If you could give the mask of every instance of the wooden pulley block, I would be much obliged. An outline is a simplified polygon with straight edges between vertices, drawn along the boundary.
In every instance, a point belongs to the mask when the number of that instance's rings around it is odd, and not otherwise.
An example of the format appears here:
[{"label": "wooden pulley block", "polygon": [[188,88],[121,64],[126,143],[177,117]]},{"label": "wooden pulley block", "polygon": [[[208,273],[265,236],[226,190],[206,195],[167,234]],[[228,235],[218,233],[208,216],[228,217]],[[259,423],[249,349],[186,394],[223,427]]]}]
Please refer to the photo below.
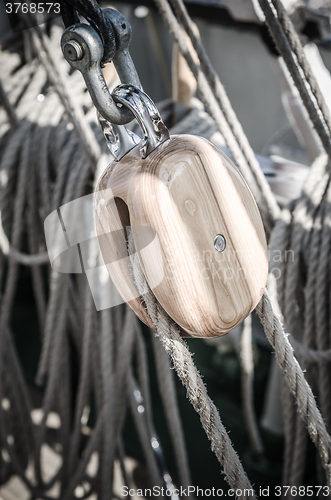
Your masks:
[{"label": "wooden pulley block", "polygon": [[146,137],[117,161],[113,161],[100,178],[95,195],[95,221],[101,251],[109,273],[119,293],[142,321],[153,327],[137,290],[132,273],[132,263],[128,255],[128,227],[131,227],[133,241],[140,265],[148,283],[158,301],[173,320],[180,326],[182,335],[189,337],[216,337],[227,333],[243,321],[257,305],[266,285],[268,266],[266,239],[260,215],[254,199],[246,183],[237,168],[218,148],[203,138],[189,135],[170,136],[153,103],[143,92],[132,86],[122,85],[113,91],[119,102],[133,111]]}]

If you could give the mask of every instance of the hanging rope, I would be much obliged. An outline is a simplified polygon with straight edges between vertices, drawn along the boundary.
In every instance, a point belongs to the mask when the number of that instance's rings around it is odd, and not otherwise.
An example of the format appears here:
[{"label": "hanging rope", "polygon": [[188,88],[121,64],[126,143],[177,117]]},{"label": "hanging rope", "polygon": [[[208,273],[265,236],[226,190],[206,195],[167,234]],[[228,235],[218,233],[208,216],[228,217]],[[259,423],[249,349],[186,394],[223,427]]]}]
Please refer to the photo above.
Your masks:
[{"label": "hanging rope", "polygon": [[[241,151],[244,155],[251,170],[263,201],[272,219],[272,224],[274,224],[278,217],[280,212],[278,205],[267,181],[263,173],[241,125],[233,109],[224,87],[211,63],[206,51],[201,41],[200,35],[197,27],[192,21],[182,0],[170,0],[179,19],[190,38],[199,59],[200,64],[210,87],[220,107],[238,145]],[[173,19],[168,13],[167,18],[174,25]]]},{"label": "hanging rope", "polygon": [[[49,81],[53,84],[59,98],[69,117],[70,121],[73,125],[81,145],[90,160],[92,171],[94,170],[99,158],[101,154],[100,146],[97,142],[88,122],[85,118],[80,106],[71,95],[69,98],[68,88],[63,77],[59,73],[57,66],[53,58],[52,51],[49,47],[49,42],[45,34],[37,24],[34,15],[30,14],[36,27],[27,21],[27,23],[30,28],[29,33],[31,33],[32,42],[40,63],[45,67]],[[60,45],[57,50],[60,51]]]},{"label": "hanging rope", "polygon": [[[328,110],[321,92],[305,58],[301,44],[289,19],[280,1],[272,0],[272,4],[275,6],[275,10],[268,0],[258,0],[265,16],[267,24],[275,44],[279,52],[283,58],[297,88],[311,120],[320,138],[324,148],[330,159],[331,157],[330,118]],[[277,17],[276,12],[278,13],[279,17]]]},{"label": "hanging rope", "polygon": [[245,490],[253,490],[229,437],[221,421],[217,408],[208,396],[206,388],[198,371],[193,362],[192,357],[184,341],[180,336],[178,326],[167,314],[158,302],[148,284],[140,266],[138,255],[135,251],[132,232],[128,234],[129,251],[133,277],[139,293],[143,299],[147,312],[156,328],[157,336],[171,359],[178,376],[185,388],[190,401],[200,418],[201,423],[211,443],[211,447],[222,467],[222,471],[228,483],[234,491],[240,490],[241,494],[237,498],[245,498]]},{"label": "hanging rope", "polygon": [[[1,234],[0,277],[2,284],[0,331],[0,401],[9,401],[8,406],[0,406],[0,447],[8,452],[9,462],[1,462],[1,482],[13,474],[18,475],[36,498],[49,499],[48,492],[57,481],[61,486],[60,499],[72,500],[77,485],[84,488],[84,498],[96,492],[100,498],[108,499],[113,485],[112,468],[116,457],[120,455],[119,446],[130,389],[128,376],[133,359],[137,358],[140,366],[138,385],[146,400],[150,399],[147,378],[147,366],[143,359],[138,322],[132,312],[123,305],[97,314],[89,286],[84,275],[65,275],[40,266],[45,260],[44,220],[51,211],[90,192],[93,187],[93,170],[101,171],[107,164],[106,145],[83,81],[77,71],[66,77],[67,65],[59,50],[62,30],[53,25],[49,39],[42,31],[33,30],[36,52],[43,63],[39,65],[34,58],[27,66],[21,63],[23,46],[16,47],[19,57],[13,59],[12,51],[3,46],[0,55],[0,62],[4,78],[4,90],[10,104],[1,116],[0,148],[1,152],[0,169],[2,184],[0,203],[2,230]],[[37,426],[32,421],[33,408],[8,326],[12,313],[19,272],[18,262],[31,266],[32,283],[42,339],[42,347],[37,382],[44,385],[44,397],[40,407],[41,421]],[[57,436],[62,462],[60,469],[46,482],[44,474],[43,447],[48,441],[47,419],[52,410],[59,415],[61,426]],[[189,480],[184,438],[175,443],[176,456],[180,464],[180,478],[185,486]],[[173,410],[166,416],[174,437],[181,436],[176,399],[172,396]],[[143,442],[150,458],[146,465],[149,478],[161,477],[150,443]],[[91,392],[95,397],[95,422],[88,438],[83,434],[84,423],[91,408]],[[149,421],[138,416],[136,420],[138,434],[146,436],[149,431]],[[88,474],[87,466],[95,453],[99,462],[95,478]],[[15,110],[19,126],[10,129],[10,108]],[[76,89],[74,105],[69,91],[63,99],[63,87]],[[29,460],[33,467],[34,480],[25,474]],[[73,369],[71,360],[76,358],[78,365]],[[13,446],[6,438],[13,435]],[[54,78],[52,64],[58,69]],[[84,150],[80,146],[80,140],[86,144]],[[6,256],[9,268],[5,274]],[[121,460],[125,476],[125,463]]]},{"label": "hanging rope", "polygon": [[[328,269],[330,264],[330,251],[331,237],[330,212],[331,190],[329,179],[329,163],[325,155],[315,161],[312,166],[301,196],[291,207],[286,217],[276,225],[270,244],[271,256],[281,251],[281,269],[277,258],[271,260],[271,272],[276,275],[281,271],[281,279],[276,281],[276,289],[273,295],[279,302],[287,328],[292,332],[291,341],[306,373],[306,377],[310,382],[317,375],[319,390],[318,399],[324,420],[330,430],[331,413],[329,393],[330,381],[330,369],[329,307],[330,302]],[[288,461],[295,477],[303,477],[305,462],[302,457],[305,453],[297,454],[294,460],[292,456],[294,449],[304,449],[307,438],[306,430],[296,420],[296,410],[285,392],[284,414],[287,433],[285,452],[289,457],[284,463],[284,473],[288,474]],[[285,258],[290,251],[290,259]],[[292,484],[299,481],[293,479]]]},{"label": "hanging rope", "polygon": [[240,353],[242,373],[241,372],[242,382],[242,397],[244,409],[244,415],[252,446],[255,452],[261,454],[264,450],[263,443],[259,431],[254,409],[253,379],[254,375],[253,344],[252,346],[252,319],[250,314],[244,321],[243,328],[241,334],[241,346]]},{"label": "hanging rope", "polygon": [[278,20],[279,20],[286,35],[292,50],[296,57],[298,63],[301,67],[319,108],[323,116],[324,121],[327,126],[329,134],[331,133],[331,127],[330,112],[315,77],[305,56],[303,48],[298,35],[295,30],[295,29],[280,0],[271,0],[277,12]]},{"label": "hanging rope", "polygon": [[302,418],[306,424],[311,438],[318,449],[327,475],[329,486],[331,483],[331,469],[330,458],[331,440],[320,412],[317,407],[315,399],[311,389],[307,382],[300,366],[294,356],[292,347],[282,327],[280,320],[274,312],[267,292],[266,291],[256,309],[268,339],[274,348],[277,361],[282,369],[285,380],[289,388],[295,399]]}]

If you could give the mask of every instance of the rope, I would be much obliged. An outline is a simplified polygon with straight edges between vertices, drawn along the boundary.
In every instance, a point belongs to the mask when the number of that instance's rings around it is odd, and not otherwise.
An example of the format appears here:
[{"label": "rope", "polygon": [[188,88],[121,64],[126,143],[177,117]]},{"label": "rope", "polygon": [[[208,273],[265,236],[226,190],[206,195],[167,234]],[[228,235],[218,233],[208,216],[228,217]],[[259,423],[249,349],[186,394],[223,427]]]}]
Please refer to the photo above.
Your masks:
[{"label": "rope", "polygon": [[[180,51],[187,61],[188,65],[196,79],[201,98],[223,137],[233,157],[249,186],[256,200],[260,210],[266,230],[269,234],[279,212],[269,188],[265,186],[265,180],[262,180],[261,174],[257,174],[260,184],[263,183],[263,189],[261,190],[241,149],[241,146],[234,135],[228,122],[222,111],[204,72],[201,65],[196,64],[187,43],[181,26],[173,13],[167,0],[155,0],[161,14]],[[225,92],[221,91],[221,85],[218,79],[217,87],[220,100],[228,116],[230,115],[232,126],[237,133],[248,156],[256,167],[255,174],[257,171],[257,166],[251,155],[247,140],[244,135],[242,130],[227,98],[225,98]],[[192,29],[192,44],[196,46],[196,38]],[[207,61],[205,61],[206,67],[210,67]],[[209,70],[206,75],[211,75]]]},{"label": "rope", "polygon": [[198,56],[201,67],[205,75],[209,85],[223,113],[226,120],[230,127],[240,149],[246,158],[263,201],[272,219],[272,225],[278,219],[280,211],[277,202],[263,173],[241,125],[233,109],[224,87],[213,67],[201,40],[198,28],[192,21],[182,0],[170,0],[173,6],[177,15],[190,38],[194,48]]},{"label": "rope", "polygon": [[315,98],[318,106],[323,116],[324,121],[328,128],[328,132],[331,133],[331,127],[330,112],[315,77],[305,56],[303,48],[298,35],[295,30],[293,24],[288,16],[284,7],[280,0],[271,0],[277,12],[278,19],[282,26],[292,50],[296,57],[298,63],[301,67],[308,83]]},{"label": "rope", "polygon": [[[59,46],[59,30],[51,29],[50,39],[40,27],[30,29],[34,50],[41,64],[32,61],[28,67],[3,47],[0,57],[3,74],[12,77],[3,79],[4,104],[6,112],[1,114],[1,176],[6,180],[0,195],[1,222],[0,243],[1,248],[0,273],[4,284],[1,299],[0,334],[0,399],[9,398],[13,405],[8,414],[0,407],[0,447],[7,450],[11,461],[4,474],[17,472],[36,498],[48,498],[47,491],[58,479],[61,483],[61,498],[69,500],[78,484],[87,482],[91,491],[96,491],[103,498],[108,498],[113,481],[111,470],[117,452],[128,399],[134,412],[132,389],[138,385],[146,404],[146,418],[140,419],[135,412],[136,429],[142,441],[151,481],[162,481],[148,442],[152,422],[146,357],[143,341],[132,313],[120,307],[111,312],[96,313],[85,277],[61,275],[53,271],[49,273],[49,295],[47,299],[39,266],[44,262],[43,220],[52,210],[91,191],[94,182],[93,172],[102,170],[104,139],[95,124],[94,111],[79,75],[64,76],[67,65],[54,49]],[[196,79],[204,102],[257,199],[268,233],[277,221],[271,236],[271,248],[292,249],[299,258],[279,264],[281,275],[273,290],[301,361],[310,377],[312,361],[316,363],[320,388],[320,406],[329,426],[331,404],[328,400],[330,347],[329,328],[330,289],[328,280],[330,247],[330,198],[329,165],[325,157],[314,163],[301,197],[284,210],[280,215],[243,132],[181,1],[172,1],[200,59],[200,66],[194,62],[181,27],[166,0],[157,0],[157,4]],[[290,391],[288,402],[286,462],[289,466],[288,478],[290,483],[300,483],[303,471],[306,431],[296,416],[293,401],[297,404],[303,421],[318,450],[330,485],[330,437],[311,390],[266,292],[256,308]],[[251,489],[250,484],[213,403],[210,399],[185,343],[180,337],[177,328],[148,290],[144,297],[147,310],[157,328],[157,337],[170,357],[206,432],[228,482],[233,489]],[[18,262],[31,266],[34,293],[43,340],[37,382],[45,385],[41,424],[35,429],[32,423],[28,390],[12,347],[13,341],[8,329],[19,272]],[[259,0],[264,7],[267,21],[298,88],[327,153],[331,152],[328,115],[323,99],[303,57],[299,43],[279,2],[273,1],[279,16],[266,0]],[[40,452],[42,444],[47,441],[47,417],[55,409],[62,420],[59,441],[62,448],[63,465],[47,484],[44,480]],[[184,441],[177,409],[166,412],[174,447],[182,484],[188,483],[189,477]],[[96,422],[88,440],[82,436],[83,421],[91,405],[90,392],[95,396]],[[173,380],[166,375],[169,371],[164,359],[157,376],[163,376],[164,399],[174,402]],[[98,453],[99,465],[96,478],[89,477],[86,468],[93,453]],[[133,270],[140,293],[145,285],[143,275],[135,260]],[[33,457],[36,484],[26,477],[25,464]],[[252,361],[249,350],[244,365],[248,375],[252,373]],[[5,439],[11,429],[18,446],[11,447]],[[249,425],[257,449],[260,445],[252,419]],[[76,353],[77,369],[74,374],[70,363],[72,351]],[[249,375],[244,393],[249,396],[252,380]],[[133,359],[137,361],[138,379],[132,373]],[[252,407],[252,397],[245,402],[247,416]],[[67,88],[74,87],[79,100],[73,99]],[[290,440],[298,445],[294,453],[289,449]],[[8,260],[8,272],[4,273],[4,254]],[[271,272],[277,272],[277,263],[271,262]],[[307,281],[303,279],[302,268],[306,269]],[[40,148],[32,149],[32,144],[40,144]],[[249,336],[243,335],[243,345]]]},{"label": "rope", "polygon": [[[195,64],[183,37],[180,26],[169,6],[167,0],[157,0],[157,4],[173,36],[186,60],[198,83],[199,90],[209,111],[213,117],[219,129],[223,135],[233,156],[238,164],[256,197],[255,181],[246,170],[246,168],[236,151],[236,146],[230,141],[233,139],[215,111],[211,109],[215,104],[208,93],[211,87],[217,97],[217,101],[226,117],[241,149],[245,151],[245,146],[241,138],[236,133],[236,124],[228,101],[225,96],[225,92],[212,69],[205,51],[181,0],[171,0],[177,14],[190,37],[193,45],[199,57],[199,61],[208,79],[207,85],[202,75],[200,67]],[[325,105],[321,94],[308,66],[303,60],[303,50],[299,51],[298,40],[290,42],[298,55],[299,62],[304,65],[304,72],[313,90],[313,94],[307,90],[306,84],[302,79],[302,75],[292,54],[286,36],[280,29],[273,11],[267,1],[262,1],[261,5],[265,13],[269,28],[275,39],[276,45],[285,60],[304,101],[310,116],[319,134],[323,144],[328,154],[331,152],[329,131],[325,129],[325,124],[321,118],[320,106],[326,118]],[[298,285],[296,280],[292,279],[291,288],[286,290],[287,300],[285,300],[285,308],[298,318],[297,310],[293,306],[292,298]],[[257,200],[266,227],[268,227],[264,213],[264,205],[258,195]],[[305,353],[317,358],[319,353],[308,347]],[[323,192],[323,182],[317,187],[316,192]],[[299,330],[300,321],[296,321],[294,331]],[[324,464],[329,464],[323,456]],[[282,10],[283,20],[285,17],[284,10]],[[330,354],[325,353],[323,359]],[[279,213],[273,220],[277,220]],[[287,266],[283,265],[283,272]],[[305,216],[302,211],[301,218]],[[313,295],[315,289],[311,289]]]},{"label": "rope", "polygon": [[[328,389],[331,383],[329,368],[330,359],[329,320],[328,271],[330,250],[330,219],[329,212],[331,192],[328,170],[328,159],[324,154],[314,162],[305,183],[301,197],[293,203],[283,219],[277,223],[270,244],[270,254],[273,255],[277,249],[281,252],[281,263],[271,261],[271,272],[281,273],[281,279],[273,281],[277,285],[273,295],[273,300],[277,300],[277,293],[286,326],[291,333],[290,340],[305,372],[307,380],[312,381],[317,377],[319,388],[318,399],[324,420],[329,427],[331,414]],[[304,472],[305,464],[304,460],[307,436],[306,431],[297,418],[292,398],[289,399],[285,392],[284,399],[284,414],[286,437],[284,468],[284,484],[299,484]],[[284,252],[292,252],[292,258],[287,259]],[[313,372],[312,363],[316,364]]]},{"label": "rope", "polygon": [[295,351],[300,359],[303,359],[308,362],[319,363],[323,363],[331,361],[331,349],[322,350],[312,349],[307,348],[301,343],[296,340],[292,337],[290,337],[290,341]]},{"label": "rope", "polygon": [[[39,60],[46,70],[49,79],[52,83],[67,113],[82,147],[90,161],[92,170],[94,170],[98,159],[101,153],[100,148],[89,125],[86,120],[82,111],[72,98],[69,98],[67,87],[65,80],[59,73],[53,58],[52,52],[49,47],[49,43],[44,33],[37,24],[33,26],[29,24],[33,45]],[[35,22],[35,16],[30,14],[34,22]]]},{"label": "rope", "polygon": [[189,400],[200,418],[201,423],[211,443],[211,447],[222,467],[222,472],[232,489],[242,491],[238,498],[245,498],[245,490],[253,490],[240,461],[238,456],[233,447],[230,439],[223,425],[216,407],[207,394],[206,388],[198,371],[193,362],[192,357],[184,341],[180,336],[178,326],[167,314],[158,302],[150,288],[141,269],[137,253],[135,252],[132,232],[128,235],[129,247],[129,252],[134,280],[140,295],[143,299],[147,312],[156,328],[156,335],[171,359],[178,376],[186,390]]},{"label": "rope", "polygon": [[266,290],[256,309],[268,339],[275,350],[276,359],[282,370],[285,381],[294,397],[303,420],[306,424],[308,429],[309,435],[319,451],[322,460],[323,466],[327,474],[328,484],[330,485],[331,476],[330,452],[331,440],[320,412],[317,407],[313,393],[305,378],[301,368],[294,356],[290,342],[285,334],[278,316],[274,313],[271,304],[268,294]]},{"label": "rope", "polygon": [[[329,163],[323,158],[313,164],[302,195],[293,208],[290,219],[285,223],[283,234],[284,238],[281,244],[282,251],[291,249],[295,257],[292,262],[287,262],[280,271],[283,275],[277,287],[281,307],[287,327],[292,334],[291,341],[298,354],[308,379],[312,379],[311,362],[317,363],[320,406],[326,423],[331,424],[331,407],[328,389],[330,385],[329,365],[330,355],[328,334],[329,326],[328,266],[330,250],[329,224],[328,220],[329,206],[328,196],[329,188]],[[267,24],[278,50],[282,56],[292,77],[326,152],[330,159],[330,114],[316,80],[307,62],[298,36],[280,0],[260,0]],[[306,431],[299,420],[295,418],[294,407],[285,403],[288,398],[285,392],[284,412],[286,435],[284,477],[285,484],[297,485],[302,483],[305,465]],[[327,473],[327,485],[331,482],[326,458],[319,447],[322,463]],[[302,279],[303,264],[306,270],[307,280]]]},{"label": "rope", "polygon": [[32,266],[44,264],[49,262],[49,257],[47,252],[43,252],[38,254],[33,255],[24,253],[19,251],[11,246],[1,223],[1,218],[0,221],[0,247],[3,254],[10,257],[13,260],[20,264]]},{"label": "rope", "polygon": [[1,80],[0,82],[0,100],[5,109],[6,112],[13,128],[17,128],[19,124],[19,123],[15,110],[11,104],[5,91],[4,90]]},{"label": "rope", "polygon": [[241,341],[240,357],[242,370],[241,377],[244,413],[247,427],[252,445],[254,451],[261,454],[264,450],[263,443],[259,431],[256,419],[254,407],[254,397],[253,390],[254,370],[252,336],[252,320],[250,315],[244,320],[243,329],[241,333]]},{"label": "rope", "polygon": [[292,394],[289,388],[283,380],[282,389],[282,406],[284,422],[284,437],[285,439],[283,457],[283,464],[282,485],[288,485],[290,484],[292,468],[294,447],[293,446],[294,439],[295,433],[295,428],[297,413],[297,409],[295,405],[295,399]]},{"label": "rope", "polygon": [[176,390],[173,376],[170,367],[169,359],[157,338],[153,336],[153,345],[154,349],[157,373],[161,396],[173,444],[179,477],[181,485],[186,488],[192,484],[190,476],[187,453],[186,454],[185,443],[176,394]]},{"label": "rope", "polygon": [[91,24],[98,33],[102,40],[104,53],[103,52],[102,63],[103,66],[112,60],[116,51],[116,44],[114,32],[111,23],[107,17],[105,16],[103,11],[96,0],[61,0],[61,14],[66,28],[72,25],[80,22],[79,17],[76,11],[77,11]]}]

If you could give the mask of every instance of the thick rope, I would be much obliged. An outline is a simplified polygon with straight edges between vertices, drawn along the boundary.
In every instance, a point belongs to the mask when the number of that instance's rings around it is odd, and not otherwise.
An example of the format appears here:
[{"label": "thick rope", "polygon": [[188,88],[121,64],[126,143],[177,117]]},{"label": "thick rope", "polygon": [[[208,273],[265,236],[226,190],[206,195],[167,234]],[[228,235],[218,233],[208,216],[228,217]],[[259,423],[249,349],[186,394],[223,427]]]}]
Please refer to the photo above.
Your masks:
[{"label": "thick rope", "polygon": [[158,380],[162,400],[174,448],[178,472],[181,485],[186,488],[192,484],[190,476],[188,461],[182,425],[180,417],[173,374],[170,368],[169,358],[158,339],[153,336],[153,343]]},{"label": "thick rope", "polygon": [[13,128],[17,128],[19,124],[19,122],[14,108],[10,102],[6,93],[4,89],[1,80],[0,82],[0,100],[7,114]]},{"label": "thick rope", "polygon": [[[323,155],[314,162],[305,183],[301,197],[284,213],[285,217],[277,223],[270,245],[270,255],[276,255],[275,261],[271,263],[271,270],[279,279],[273,281],[276,286],[272,299],[277,301],[277,294],[287,329],[291,332],[290,341],[306,374],[307,381],[312,382],[317,374],[319,386],[318,399],[325,423],[329,425],[330,419],[330,400],[328,391],[330,386],[330,373],[329,368],[330,354],[328,334],[329,320],[328,275],[330,248],[330,232],[329,213],[331,190],[329,183],[327,155]],[[307,440],[307,432],[297,418],[292,396],[284,392],[285,448],[284,473],[284,484],[299,484],[303,476],[305,465],[305,452]],[[281,253],[281,259],[277,258],[277,251]],[[314,373],[311,363],[315,363]],[[285,257],[288,251],[291,258]]]},{"label": "thick rope", "polygon": [[144,302],[147,312],[156,328],[156,334],[170,358],[179,378],[186,390],[189,400],[200,418],[201,423],[211,443],[211,447],[222,467],[222,472],[231,488],[235,490],[240,490],[242,494],[237,498],[245,498],[245,490],[253,490],[240,461],[238,456],[233,447],[230,439],[223,425],[216,407],[209,397],[205,386],[184,340],[180,337],[178,327],[159,304],[148,284],[142,271],[137,253],[135,253],[132,233],[129,233],[129,252],[132,265],[132,272],[138,291]]},{"label": "thick rope", "polygon": [[[62,204],[83,195],[91,184],[90,167],[94,170],[103,139],[100,133],[86,145],[91,128],[89,124],[84,133],[80,131],[82,111],[75,112],[70,97],[56,77],[60,63],[54,62],[46,35],[37,28],[33,31],[35,49],[48,72],[48,76],[62,100],[62,106],[47,94],[43,104],[45,113],[37,113],[36,96],[41,93],[47,82],[45,71],[39,66],[34,75],[30,68],[19,68],[14,79],[22,85],[19,92],[14,87],[4,89],[20,121],[17,129],[3,128],[10,136],[1,136],[0,140],[4,153],[0,166],[7,179],[7,184],[0,195],[3,235],[13,229],[11,241],[3,239],[10,264],[2,304],[0,336],[0,353],[5,352],[4,343],[8,344],[6,327],[9,319],[17,277],[17,261],[34,266],[41,263],[45,248],[39,254],[33,249],[41,250],[38,235],[43,218]],[[81,314],[67,311],[67,300],[82,303],[86,288],[78,277],[74,285],[72,279],[63,279],[53,274],[50,298],[46,309],[39,274],[34,273],[33,281],[41,325],[45,323],[43,351],[40,367],[40,380],[47,381],[44,414],[38,439],[26,439],[22,446],[22,457],[5,442],[16,469],[37,497],[47,497],[38,490],[47,488],[43,481],[40,460],[40,445],[46,438],[46,418],[52,407],[57,409],[63,423],[60,441],[65,454],[64,466],[58,475],[63,481],[62,498],[71,498],[74,487],[86,477],[86,465],[93,451],[101,453],[105,460],[100,466],[98,483],[104,494],[111,482],[104,471],[113,459],[118,441],[113,437],[123,423],[131,353],[127,358],[118,347],[121,343],[121,324],[125,332],[128,325],[116,319],[117,327],[114,331],[114,346],[110,344],[105,334],[109,324],[109,317],[104,316],[102,340],[96,335],[101,323],[95,313],[91,313],[86,326],[91,331],[84,336],[85,347],[91,354],[80,368],[80,382],[83,388],[77,401],[75,432],[81,443],[81,415],[89,404],[87,386],[95,391],[98,417],[95,428],[82,457],[77,453],[67,454],[70,416],[68,412],[71,379],[68,335],[80,353],[83,343],[73,319]],[[324,170],[310,186],[311,193],[304,192],[304,198],[296,203],[292,215],[291,210],[285,211],[283,220],[276,227],[277,234],[289,235],[295,249],[308,247],[304,257],[311,260],[311,256],[324,255],[307,270],[309,283],[323,299],[318,301],[311,289],[304,296],[313,314],[325,319],[330,297],[325,298],[326,259],[329,254],[327,212],[323,213],[322,201],[328,198],[329,169],[324,166]],[[203,384],[177,331],[160,312],[152,298],[148,306],[163,335],[159,337],[173,361],[204,424],[206,432],[221,463],[229,456],[234,469],[229,470],[229,464],[224,464],[224,470],[230,484],[249,484],[215,408],[208,398]],[[298,405],[301,414],[318,449],[330,484],[329,448],[330,439],[312,393],[296,360],[278,319],[265,295],[257,308],[265,325],[267,335],[275,349],[277,359],[285,374],[286,381]],[[218,107],[222,96],[213,97],[213,75],[205,76],[192,60],[180,27],[169,14],[169,4],[158,0],[171,26],[177,41],[199,83],[199,89],[209,110],[231,149],[232,154],[248,180],[257,198],[267,226],[271,228],[272,220],[261,192],[261,187],[250,170],[248,159],[241,151],[245,146],[225,101],[224,112]],[[327,389],[326,372],[323,361],[327,361],[329,343],[321,333],[312,345],[313,315],[305,318],[305,336],[301,339],[298,318],[301,298],[295,295],[302,287],[299,267],[295,264],[292,269],[285,265],[280,294],[281,309],[294,325],[294,340],[306,356],[317,359],[323,392]],[[330,144],[323,105],[310,78],[310,92],[305,81],[302,90],[305,102],[327,152]],[[1,398],[9,393],[17,396],[16,413],[19,422],[19,402],[23,400],[28,418],[22,423],[25,436],[33,436],[28,399],[22,376],[16,376],[15,381],[4,379],[0,382]],[[294,75],[309,77],[294,42],[281,39],[287,53]],[[47,112],[51,117],[53,132],[38,136],[43,146],[37,156],[34,168],[26,159],[29,155],[29,144],[37,140],[36,130],[45,128]],[[119,403],[112,425],[113,435],[107,431],[107,442],[112,448],[111,454],[106,450],[99,435],[106,430],[105,409],[116,396]],[[37,490],[24,475],[23,458],[28,452],[36,457]],[[29,249],[34,254],[24,261],[26,255],[21,246],[21,235],[24,221],[39,225],[39,230],[29,229]],[[38,183],[35,202],[25,202],[25,182],[29,173]],[[104,349],[102,365],[107,373],[113,373],[120,387],[115,397],[115,390],[103,376],[100,361]],[[83,153],[77,151],[77,142],[63,118],[64,109],[72,122],[77,139],[85,144]],[[3,71],[11,72],[20,63],[1,53]],[[140,349],[141,363],[140,389],[148,395],[144,372],[146,366]],[[299,456],[291,473],[291,481],[297,481],[302,467]],[[109,355],[119,359],[128,359],[123,368],[114,361],[108,363]],[[149,425],[147,419],[139,434],[147,436]],[[135,334],[131,328],[128,338],[131,351]],[[4,357],[4,373],[10,370],[9,358]],[[89,104],[78,79],[82,102]],[[301,441],[302,433],[294,424],[293,431]],[[286,287],[286,275],[293,278],[291,288]],[[35,207],[40,207],[43,217],[39,222]],[[288,214],[295,227],[293,232],[286,219]],[[54,185],[50,185],[49,178],[56,172]],[[51,151],[52,167],[45,160]],[[6,427],[1,426],[1,436],[5,436]],[[28,218],[24,211],[25,206],[29,207]],[[223,113],[227,113],[230,124],[225,120]],[[155,467],[150,459],[150,471]],[[298,230],[301,223],[304,235]],[[9,419],[4,419],[4,425],[8,425]],[[72,333],[67,325],[73,325]],[[275,23],[278,30],[283,26]]]},{"label": "thick rope", "polygon": [[[314,90],[314,95],[317,95],[317,104],[314,100],[314,96],[308,91],[306,86],[302,79],[302,75],[291,52],[285,34],[283,37],[278,25],[274,22],[278,31],[274,36],[277,46],[281,45],[283,52],[280,50],[287,64],[290,65],[289,69],[301,93],[310,116],[315,125],[327,152],[331,153],[329,131],[325,131],[325,123],[321,120],[319,106],[325,111],[323,100],[317,86],[312,83]],[[193,24],[189,17],[185,8],[179,0],[171,0],[179,17],[191,38],[192,43],[198,54],[200,62],[209,78],[209,82],[218,99],[218,105],[224,96],[222,87],[219,86],[214,74],[210,69],[210,63],[201,43],[193,28]],[[181,29],[166,0],[158,0],[157,3],[166,21],[168,26],[180,48],[198,82],[202,80],[197,67],[181,34]],[[270,23],[271,14],[268,12],[272,10],[269,5],[264,8],[269,27],[273,33]],[[305,73],[310,83],[313,82],[312,75],[308,72],[306,64]],[[285,301],[288,309],[292,308],[292,315],[295,310],[291,305],[291,300]],[[210,100],[207,105],[208,98],[205,93],[205,102],[210,112]],[[243,170],[234,153],[232,152],[239,166],[245,175],[245,166]],[[226,114],[228,102],[223,105],[222,111]],[[252,179],[247,179],[255,195]],[[227,141],[227,132],[220,128],[220,130]],[[200,83],[199,91],[203,94],[202,90],[203,84]],[[257,197],[258,202],[263,216],[263,209]],[[291,286],[297,286],[294,279]],[[328,459],[326,462],[324,456],[324,464],[328,464]],[[232,116],[229,121],[232,123]],[[295,51],[298,52],[298,46]],[[297,328],[299,324],[297,321]]]},{"label": "thick rope", "polygon": [[330,112],[323,95],[320,89],[317,81],[305,56],[303,48],[298,35],[281,1],[279,0],[271,0],[277,12],[278,19],[280,22],[286,35],[292,50],[296,57],[298,63],[301,67],[319,108],[323,116],[324,121],[328,128],[329,133],[331,133],[331,127]]},{"label": "thick rope", "polygon": [[[35,26],[30,28],[33,45],[40,61],[44,66],[50,80],[54,86],[57,93],[73,125],[80,142],[81,146],[86,153],[91,163],[92,170],[94,170],[97,160],[100,156],[101,151],[88,122],[87,122],[81,109],[69,95],[65,79],[59,73],[53,58],[52,51],[49,47],[49,42],[45,34],[40,28],[36,22]],[[30,14],[34,20],[34,15]]]}]

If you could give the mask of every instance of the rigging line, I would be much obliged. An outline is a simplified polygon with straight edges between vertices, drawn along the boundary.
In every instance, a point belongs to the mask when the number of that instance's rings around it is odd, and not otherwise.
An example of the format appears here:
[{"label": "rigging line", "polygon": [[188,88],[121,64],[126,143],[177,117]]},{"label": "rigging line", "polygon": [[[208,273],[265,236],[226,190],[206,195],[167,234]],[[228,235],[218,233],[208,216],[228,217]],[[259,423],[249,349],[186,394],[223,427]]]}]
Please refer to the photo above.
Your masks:
[{"label": "rigging line", "polygon": [[260,5],[265,15],[267,25],[279,52],[282,56],[297,88],[308,112],[310,118],[320,138],[324,148],[330,159],[331,157],[331,139],[329,130],[323,118],[322,113],[318,107],[316,107],[316,100],[312,93],[307,86],[307,83],[303,77],[304,73],[293,53],[291,47],[290,42],[277,16],[269,1],[270,0],[259,0]]}]

